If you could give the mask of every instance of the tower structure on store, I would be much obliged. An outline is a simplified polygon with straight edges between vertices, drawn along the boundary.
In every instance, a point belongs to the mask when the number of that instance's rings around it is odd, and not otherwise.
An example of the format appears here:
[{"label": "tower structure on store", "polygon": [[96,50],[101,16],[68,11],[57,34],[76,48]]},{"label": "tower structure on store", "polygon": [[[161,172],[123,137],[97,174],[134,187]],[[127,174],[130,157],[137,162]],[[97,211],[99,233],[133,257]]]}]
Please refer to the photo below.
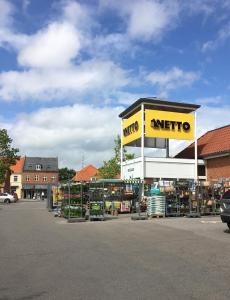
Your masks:
[{"label": "tower structure on store", "polygon": [[[118,115],[121,119],[121,179],[140,178],[143,182],[154,179],[177,179],[179,178],[197,181],[198,177],[197,142],[196,130],[197,124],[196,110],[201,106],[196,104],[167,101],[155,97],[153,98],[140,98]],[[187,140],[194,141],[194,159],[181,159],[169,157],[169,140]],[[123,155],[124,151],[124,147],[140,147],[140,155],[134,159],[125,161]],[[153,157],[145,156],[145,148],[165,149],[165,153],[164,157]]]}]

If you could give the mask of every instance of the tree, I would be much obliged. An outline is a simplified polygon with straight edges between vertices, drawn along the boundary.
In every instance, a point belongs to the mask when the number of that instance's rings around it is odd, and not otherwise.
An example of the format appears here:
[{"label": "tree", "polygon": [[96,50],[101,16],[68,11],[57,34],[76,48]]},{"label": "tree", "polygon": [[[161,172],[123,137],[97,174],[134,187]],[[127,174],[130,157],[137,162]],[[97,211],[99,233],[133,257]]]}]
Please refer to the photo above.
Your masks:
[{"label": "tree", "polygon": [[17,154],[19,151],[19,149],[15,148],[14,149],[11,145],[12,143],[12,139],[9,137],[6,129],[0,129],[0,183],[3,183],[8,174],[10,175],[11,173],[10,167],[13,165],[15,165],[17,160],[20,158]]},{"label": "tree", "polygon": [[[99,174],[102,178],[106,179],[115,178],[120,172],[120,160],[121,154],[120,156],[121,144],[121,140],[120,135],[117,135],[114,139],[114,158],[113,156],[110,160],[106,161],[103,162],[103,166],[99,169]],[[128,154],[124,148],[123,150],[123,156],[124,160],[132,159],[134,158],[134,154]]]},{"label": "tree", "polygon": [[[121,157],[121,139],[120,135],[117,135],[114,140],[115,147],[114,145],[114,147],[115,157],[118,163],[120,163]],[[123,149],[123,160],[127,160],[134,159],[134,155],[135,154],[127,153],[127,151],[124,146]]]},{"label": "tree", "polygon": [[70,180],[76,175],[76,171],[72,169],[68,169],[67,167],[63,168],[60,168],[59,171],[59,181],[66,181]]},{"label": "tree", "polygon": [[115,157],[107,161],[105,161],[104,160],[103,165],[99,170],[99,174],[101,178],[108,179],[116,177],[116,175],[118,175],[120,171],[120,166],[117,162]]}]

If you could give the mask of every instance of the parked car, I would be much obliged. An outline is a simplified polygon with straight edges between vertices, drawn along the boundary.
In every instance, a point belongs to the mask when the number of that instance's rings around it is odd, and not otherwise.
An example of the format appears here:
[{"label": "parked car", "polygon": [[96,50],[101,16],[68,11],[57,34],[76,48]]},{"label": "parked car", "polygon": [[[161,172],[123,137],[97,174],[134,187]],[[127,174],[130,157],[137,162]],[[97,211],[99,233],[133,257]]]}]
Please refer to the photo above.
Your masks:
[{"label": "parked car", "polygon": [[14,196],[8,193],[0,193],[0,202],[3,203],[10,203],[15,202],[15,200]]},{"label": "parked car", "polygon": [[227,223],[227,225],[229,228],[230,230],[230,190],[229,190],[223,194],[220,204],[220,216],[223,223]]}]

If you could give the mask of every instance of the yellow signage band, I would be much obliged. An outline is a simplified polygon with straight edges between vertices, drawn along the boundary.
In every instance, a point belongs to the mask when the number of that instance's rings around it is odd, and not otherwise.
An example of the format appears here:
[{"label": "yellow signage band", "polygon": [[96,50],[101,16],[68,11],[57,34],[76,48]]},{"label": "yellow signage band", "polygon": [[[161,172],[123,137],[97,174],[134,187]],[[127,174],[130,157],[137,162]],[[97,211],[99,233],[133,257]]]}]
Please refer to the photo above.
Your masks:
[{"label": "yellow signage band", "polygon": [[142,125],[141,111],[138,111],[138,112],[127,119],[123,119],[122,122],[122,144],[125,145],[126,145],[132,142],[141,138],[141,131]]},{"label": "yellow signage band", "polygon": [[164,111],[160,111],[147,109],[145,111],[145,137],[156,138],[166,138],[170,139],[189,140],[194,140],[194,118],[193,114],[179,113]]}]

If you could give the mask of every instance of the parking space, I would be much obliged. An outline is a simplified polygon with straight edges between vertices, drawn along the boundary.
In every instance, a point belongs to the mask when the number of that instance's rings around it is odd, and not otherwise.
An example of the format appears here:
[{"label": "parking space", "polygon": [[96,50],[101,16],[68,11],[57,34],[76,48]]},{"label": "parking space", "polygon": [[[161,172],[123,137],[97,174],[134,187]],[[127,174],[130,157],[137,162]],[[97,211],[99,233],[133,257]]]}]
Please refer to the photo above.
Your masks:
[{"label": "parking space", "polygon": [[230,236],[224,224],[220,223],[219,217],[187,218],[170,218],[154,219],[143,221],[132,221],[129,215],[123,215],[104,222],[67,223],[63,218],[56,218],[48,212],[44,202],[25,202],[4,206],[0,213],[0,238],[1,242],[0,253],[0,271],[1,275],[0,288],[0,299],[90,299],[94,300],[111,299],[194,299],[229,299],[230,258],[229,254]]}]

